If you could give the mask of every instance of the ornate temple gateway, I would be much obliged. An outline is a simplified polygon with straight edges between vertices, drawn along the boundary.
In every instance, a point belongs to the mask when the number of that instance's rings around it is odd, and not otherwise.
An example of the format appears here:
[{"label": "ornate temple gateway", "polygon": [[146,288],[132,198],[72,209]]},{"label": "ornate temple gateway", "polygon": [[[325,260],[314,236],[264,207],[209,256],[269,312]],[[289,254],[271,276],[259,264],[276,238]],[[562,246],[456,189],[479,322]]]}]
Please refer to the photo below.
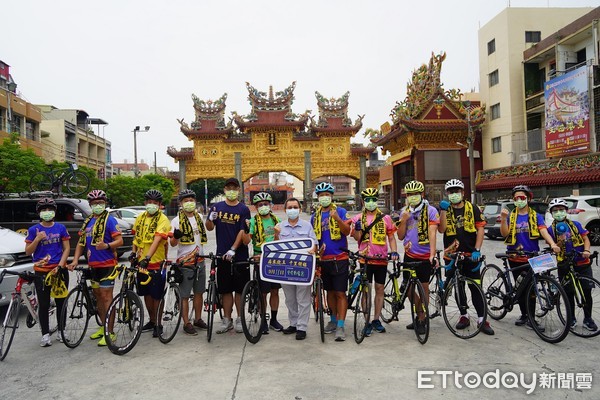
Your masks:
[{"label": "ornate temple gateway", "polygon": [[234,111],[229,121],[225,122],[225,113],[227,94],[215,101],[204,101],[192,94],[195,113],[194,120],[189,124],[183,119],[179,120],[181,132],[193,142],[193,147],[178,149],[169,146],[167,153],[180,163],[180,187],[185,187],[187,183],[200,179],[236,176],[242,183],[261,172],[284,171],[308,183],[304,185],[305,199],[310,199],[311,181],[323,175],[340,175],[358,179],[360,188],[367,184],[366,158],[375,148],[350,143],[350,139],[362,128],[362,115],[353,122],[348,116],[348,92],[338,99],[328,99],[316,92],[319,114],[316,122],[309,109],[301,114],[294,113],[291,108],[294,98],[295,81],[289,87],[275,93],[270,86],[268,93],[259,91],[246,82],[251,109],[249,115],[239,115]]},{"label": "ornate temple gateway", "polygon": [[386,123],[382,125],[381,131],[373,131],[371,138],[372,143],[391,153],[386,166],[381,170],[382,184],[390,196],[391,204],[396,209],[403,205],[403,187],[409,181],[415,179],[425,182],[427,198],[435,203],[442,199],[444,191],[444,183],[450,178],[460,178],[465,184],[465,193],[469,193],[469,160],[466,147],[472,142],[475,171],[482,169],[481,152],[481,138],[479,127],[485,120],[485,107],[480,106],[479,101],[462,101],[468,96],[455,89],[444,90],[440,77],[442,64],[445,58],[444,54],[432,55],[428,65],[424,64],[413,72],[412,79],[407,85],[407,94],[405,100],[396,104],[391,112],[392,124]]}]

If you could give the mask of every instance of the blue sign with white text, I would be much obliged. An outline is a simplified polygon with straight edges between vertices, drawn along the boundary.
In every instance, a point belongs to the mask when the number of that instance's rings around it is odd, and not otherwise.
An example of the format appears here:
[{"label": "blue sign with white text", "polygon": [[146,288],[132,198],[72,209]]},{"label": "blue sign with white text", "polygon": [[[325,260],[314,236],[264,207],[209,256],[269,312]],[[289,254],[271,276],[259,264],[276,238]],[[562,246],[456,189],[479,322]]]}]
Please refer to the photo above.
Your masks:
[{"label": "blue sign with white text", "polygon": [[270,282],[297,285],[311,285],[314,277],[316,260],[314,254],[308,254],[308,251],[312,249],[315,243],[310,239],[287,239],[263,244],[260,262],[260,275],[262,280]]}]

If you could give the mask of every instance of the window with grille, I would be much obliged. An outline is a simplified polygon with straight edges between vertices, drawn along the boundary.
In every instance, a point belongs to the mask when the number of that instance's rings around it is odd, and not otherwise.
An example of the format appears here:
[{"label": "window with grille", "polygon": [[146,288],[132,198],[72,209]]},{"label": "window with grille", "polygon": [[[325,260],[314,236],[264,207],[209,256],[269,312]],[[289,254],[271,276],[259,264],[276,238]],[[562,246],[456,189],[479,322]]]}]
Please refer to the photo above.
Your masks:
[{"label": "window with grille", "polygon": [[498,153],[502,151],[501,141],[501,137],[494,137],[496,138],[492,138],[492,153]]},{"label": "window with grille", "polygon": [[491,120],[497,119],[500,118],[500,103],[495,103],[497,104],[492,105],[490,109],[491,115]]},{"label": "window with grille", "polygon": [[489,74],[489,86],[491,87],[498,84],[499,82],[499,75],[498,70],[496,70]]}]

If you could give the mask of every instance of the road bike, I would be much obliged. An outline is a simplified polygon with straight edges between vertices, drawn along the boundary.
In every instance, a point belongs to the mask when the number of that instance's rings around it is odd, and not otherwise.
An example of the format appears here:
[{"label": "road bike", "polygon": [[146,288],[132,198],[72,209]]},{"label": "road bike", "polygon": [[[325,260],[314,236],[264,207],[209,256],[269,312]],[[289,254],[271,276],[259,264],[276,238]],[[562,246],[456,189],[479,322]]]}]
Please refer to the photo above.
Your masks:
[{"label": "road bike", "polygon": [[[381,319],[388,324],[394,321],[398,321],[398,314],[404,308],[404,304],[407,296],[410,300],[411,318],[416,336],[419,343],[424,344],[427,342],[429,334],[429,312],[424,287],[417,277],[416,268],[423,264],[423,261],[403,262],[392,261],[393,268],[392,271],[388,271],[388,276],[384,288],[384,301],[381,315]],[[399,279],[401,275],[406,273],[410,276],[407,281],[399,285]]]},{"label": "road bike", "polygon": [[[600,321],[600,282],[591,276],[587,276],[579,273],[575,266],[575,260],[578,256],[581,257],[582,253],[574,250],[565,254],[564,263],[559,264],[560,269],[564,264],[568,269],[567,274],[563,277],[560,283],[564,289],[570,304],[573,317],[570,327],[570,331],[577,336],[587,338],[594,337],[600,334],[600,329],[594,330],[583,324],[589,317],[594,321]],[[598,260],[598,251],[591,254],[589,259],[591,264],[595,260],[597,266]],[[595,310],[593,307],[594,303],[596,306]]]},{"label": "road bike", "polygon": [[[31,272],[16,272],[4,269],[0,274],[0,284],[6,274],[18,276],[17,282],[9,304],[7,308],[6,314],[0,330],[0,361],[4,360],[10,348],[19,324],[19,315],[21,303],[25,305],[28,311],[26,322],[26,326],[30,328],[39,323],[39,318],[37,312],[38,307],[37,298],[33,281],[37,279],[44,279],[40,276],[38,276]],[[49,313],[49,321],[55,320],[54,316],[56,312],[56,306],[51,302]],[[57,325],[50,325],[50,334],[54,333],[57,329]]]},{"label": "road bike", "polygon": [[429,314],[429,318],[432,319],[442,315],[442,300],[444,297],[444,278],[442,275],[443,268],[441,268],[441,254],[444,250],[436,250],[436,260],[437,262],[429,281],[429,301],[428,306]]},{"label": "road bike", "polygon": [[315,320],[319,325],[321,342],[325,342],[325,327],[324,316],[330,314],[330,311],[327,305],[326,294],[323,285],[321,274],[321,265],[317,262],[314,279],[311,292],[312,304],[312,308],[315,316]]},{"label": "road bike", "polygon": [[96,299],[93,290],[88,281],[91,280],[91,269],[87,267],[77,267],[73,270],[77,273],[77,285],[70,291],[65,300],[61,314],[63,330],[62,329],[63,343],[69,348],[76,348],[82,341],[85,336],[89,322],[93,315],[98,326],[103,326],[105,322],[100,319],[98,312]]},{"label": "road bike", "polygon": [[[443,288],[443,296],[441,299],[441,304],[442,314],[447,327],[456,336],[463,339],[468,339],[474,337],[479,333],[486,322],[487,316],[487,311],[484,300],[485,298],[481,285],[481,280],[467,277],[464,273],[464,268],[471,268],[471,272],[479,272],[485,261],[485,256],[483,256],[476,262],[476,266],[472,268],[471,265],[465,264],[465,261],[473,261],[464,251],[445,255],[450,258],[450,262],[444,266],[447,278]],[[477,308],[476,301],[480,302],[479,311]],[[467,295],[466,288],[468,287],[471,295]]]},{"label": "road bike", "polygon": [[30,179],[30,190],[34,192],[45,191],[55,191],[59,194],[63,193],[63,186],[65,192],[74,196],[80,196],[89,192],[90,180],[86,174],[79,170],[77,164],[71,163],[68,167],[56,169],[51,168],[49,171],[40,171],[33,174]]},{"label": "road bike", "polygon": [[[147,281],[139,282],[142,285],[146,285],[151,281],[152,277],[148,271],[139,269],[138,262],[134,261],[129,267],[122,264],[115,266],[118,277],[123,276],[121,288],[110,304],[107,310],[107,316],[104,322],[104,333],[106,342],[109,349],[112,353],[119,355],[124,355],[133,349],[138,341],[141,335],[144,322],[144,310],[141,299],[135,291],[134,292],[137,272],[148,275]],[[113,329],[110,328],[112,324]]]},{"label": "road bike", "polygon": [[[566,294],[563,288],[551,274],[555,268],[540,272],[534,271],[529,264],[525,264],[510,268],[509,259],[516,256],[534,257],[540,254],[539,252],[509,251],[505,253],[499,253],[495,256],[502,260],[504,265],[503,269],[493,264],[487,264],[482,272],[482,284],[489,316],[497,321],[504,318],[524,292],[527,300],[527,312],[530,326],[541,339],[549,343],[559,343],[567,336],[572,319],[571,310]],[[513,270],[522,272],[517,282],[513,282],[512,274]]]},{"label": "road bike", "polygon": [[[166,269],[166,285],[160,302],[158,307],[156,320],[158,325],[159,339],[161,343],[168,344],[176,335],[182,320],[182,301],[178,284],[182,282],[184,278],[180,268],[189,268],[183,266],[183,263],[174,263],[166,260],[162,268]],[[194,265],[198,259],[199,258],[195,258]]]},{"label": "road bike", "polygon": [[199,255],[199,257],[209,259],[211,260],[208,285],[206,290],[207,294],[204,301],[204,307],[207,314],[207,341],[210,342],[212,338],[212,334],[214,327],[214,318],[217,311],[218,311],[222,320],[223,319],[221,297],[218,292],[216,278],[217,260],[223,259],[223,257],[210,253],[207,255]]},{"label": "road bike", "polygon": [[267,325],[268,317],[266,313],[266,305],[260,289],[259,270],[260,272],[260,259],[251,258],[247,261],[237,262],[233,264],[246,266],[250,263],[253,267],[252,279],[245,284],[242,294],[241,322],[244,334],[246,338],[249,342],[254,344],[258,342],[262,335],[262,327]]}]

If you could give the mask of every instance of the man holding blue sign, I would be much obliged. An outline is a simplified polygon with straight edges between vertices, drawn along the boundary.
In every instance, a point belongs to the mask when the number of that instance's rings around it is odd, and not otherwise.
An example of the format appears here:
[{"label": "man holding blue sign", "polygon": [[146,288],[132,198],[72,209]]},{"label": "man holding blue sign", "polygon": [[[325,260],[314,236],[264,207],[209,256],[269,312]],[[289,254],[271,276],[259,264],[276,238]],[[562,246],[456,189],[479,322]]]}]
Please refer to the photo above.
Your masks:
[{"label": "man holding blue sign", "polygon": [[[288,309],[288,315],[290,324],[287,328],[283,330],[283,334],[289,334],[296,333],[296,340],[302,340],[306,338],[306,331],[310,317],[311,301],[311,285],[281,284],[286,297],[285,302]],[[315,234],[311,224],[299,218],[300,210],[300,202],[295,198],[288,198],[284,204],[285,211],[288,219],[275,226],[275,236],[282,240],[307,238],[311,239],[314,245],[308,252],[310,255],[316,253],[317,248],[316,244],[317,242]]]}]

